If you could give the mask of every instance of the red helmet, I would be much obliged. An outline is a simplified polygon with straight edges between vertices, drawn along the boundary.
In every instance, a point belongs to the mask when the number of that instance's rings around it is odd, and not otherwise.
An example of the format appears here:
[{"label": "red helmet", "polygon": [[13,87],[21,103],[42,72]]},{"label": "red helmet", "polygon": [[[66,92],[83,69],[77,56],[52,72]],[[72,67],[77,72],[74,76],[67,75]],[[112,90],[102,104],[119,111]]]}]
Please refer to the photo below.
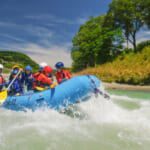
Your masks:
[{"label": "red helmet", "polygon": [[43,72],[47,73],[51,73],[49,74],[53,73],[53,69],[51,68],[52,67],[46,66],[43,68]]}]

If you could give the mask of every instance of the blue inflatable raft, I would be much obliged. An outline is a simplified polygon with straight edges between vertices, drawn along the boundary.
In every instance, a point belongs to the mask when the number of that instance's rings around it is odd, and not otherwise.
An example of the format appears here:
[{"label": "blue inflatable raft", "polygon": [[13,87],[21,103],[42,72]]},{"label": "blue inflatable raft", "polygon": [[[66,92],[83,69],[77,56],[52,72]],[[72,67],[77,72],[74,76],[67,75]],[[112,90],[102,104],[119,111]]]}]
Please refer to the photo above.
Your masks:
[{"label": "blue inflatable raft", "polygon": [[3,106],[4,107],[8,109],[19,111],[20,110],[26,111],[24,110],[28,109],[32,109],[33,111],[38,108],[41,107],[45,108],[46,107],[50,108],[51,109],[60,110],[75,103],[88,100],[89,98],[92,94],[95,88],[96,87],[100,87],[100,82],[98,78],[92,75],[85,75],[81,76],[77,76],[59,85],[52,89],[48,89],[44,91],[39,92],[35,92],[31,91],[26,93],[22,95],[9,97],[4,101]]}]

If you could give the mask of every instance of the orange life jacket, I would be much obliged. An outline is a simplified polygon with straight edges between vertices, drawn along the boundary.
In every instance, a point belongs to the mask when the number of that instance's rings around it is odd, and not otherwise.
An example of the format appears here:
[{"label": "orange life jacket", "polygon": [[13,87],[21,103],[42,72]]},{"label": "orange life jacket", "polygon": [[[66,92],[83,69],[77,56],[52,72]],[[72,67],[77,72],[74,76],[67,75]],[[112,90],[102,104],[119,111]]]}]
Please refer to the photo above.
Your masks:
[{"label": "orange life jacket", "polygon": [[[4,84],[5,82],[4,78],[1,74],[0,76],[0,84]],[[0,90],[2,90],[3,86],[4,85],[0,85]]]},{"label": "orange life jacket", "polygon": [[46,75],[45,77],[45,74],[39,72],[33,75],[34,79],[35,77],[33,84],[33,88],[40,87],[44,87],[46,85],[51,85],[52,81],[53,80],[49,79]]},{"label": "orange life jacket", "polygon": [[59,84],[62,83],[63,78],[64,79],[68,79],[72,78],[72,77],[68,71],[69,70],[64,70],[64,69],[60,72],[56,72],[55,74],[57,81]]}]

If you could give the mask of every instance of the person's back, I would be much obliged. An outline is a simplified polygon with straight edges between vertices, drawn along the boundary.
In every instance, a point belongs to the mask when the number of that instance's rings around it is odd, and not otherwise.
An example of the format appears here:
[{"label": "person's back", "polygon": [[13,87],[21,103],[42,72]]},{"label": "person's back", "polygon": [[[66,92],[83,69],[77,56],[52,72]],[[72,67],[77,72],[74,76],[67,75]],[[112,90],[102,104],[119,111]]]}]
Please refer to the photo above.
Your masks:
[{"label": "person's back", "polygon": [[64,64],[62,62],[58,62],[58,64],[57,62],[55,66],[57,70],[57,72],[55,74],[57,82],[60,84],[64,82],[65,81],[66,81],[71,78],[72,78],[72,77],[68,71],[69,70],[65,70],[64,68]]},{"label": "person's back", "polygon": [[5,80],[2,74],[3,70],[3,66],[4,65],[0,64],[0,90],[1,92],[3,88],[3,84],[5,83]]}]

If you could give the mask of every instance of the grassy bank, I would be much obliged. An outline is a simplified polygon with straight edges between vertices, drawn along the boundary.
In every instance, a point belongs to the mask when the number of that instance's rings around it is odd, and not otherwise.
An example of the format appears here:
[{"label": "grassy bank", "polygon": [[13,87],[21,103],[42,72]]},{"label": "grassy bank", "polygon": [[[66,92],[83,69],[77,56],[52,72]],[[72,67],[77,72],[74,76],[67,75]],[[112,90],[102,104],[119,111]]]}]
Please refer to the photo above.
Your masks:
[{"label": "grassy bank", "polygon": [[136,85],[150,85],[150,47],[145,47],[141,52],[135,53],[131,53],[119,56],[117,59],[110,63],[107,63],[103,65],[94,67],[95,68],[89,68],[77,73],[78,74],[91,74],[95,75],[103,81],[107,82],[111,82],[124,83]]},{"label": "grassy bank", "polygon": [[24,54],[19,52],[5,51],[0,51],[0,63],[4,65],[4,73],[6,73],[10,72],[11,68],[15,65],[17,65],[23,68],[25,68],[25,66],[30,65],[32,67],[33,71],[34,72],[38,71],[39,67],[38,69],[38,64],[29,57],[28,56]]}]

